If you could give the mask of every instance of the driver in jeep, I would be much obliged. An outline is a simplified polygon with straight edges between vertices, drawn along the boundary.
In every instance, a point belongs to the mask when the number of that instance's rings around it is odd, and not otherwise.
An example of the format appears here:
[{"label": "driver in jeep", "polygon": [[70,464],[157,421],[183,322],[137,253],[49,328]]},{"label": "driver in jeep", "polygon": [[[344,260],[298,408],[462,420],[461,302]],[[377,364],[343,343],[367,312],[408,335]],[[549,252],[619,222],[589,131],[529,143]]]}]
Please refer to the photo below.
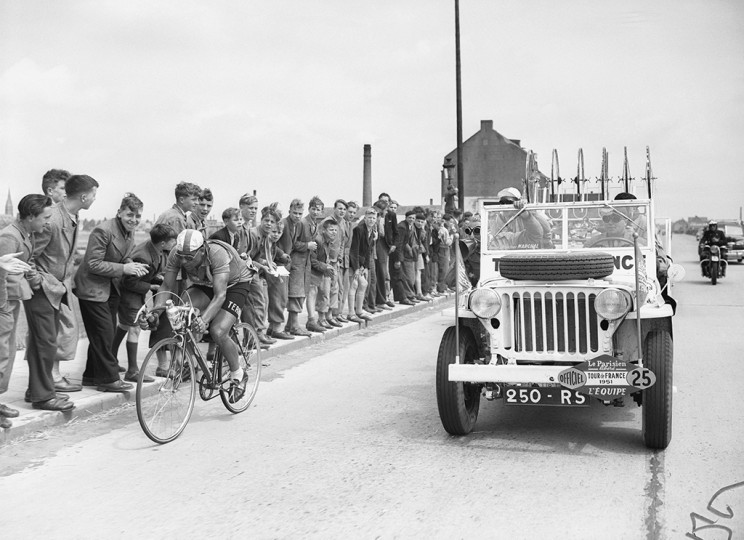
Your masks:
[{"label": "driver in jeep", "polygon": [[502,190],[497,194],[500,205],[511,205],[514,209],[504,210],[489,214],[488,248],[495,250],[524,249],[553,248],[550,238],[551,227],[549,221],[541,212],[525,209],[525,204],[518,189],[509,187]]},{"label": "driver in jeep", "polygon": [[[241,311],[248,301],[249,284],[255,275],[255,271],[251,265],[241,258],[237,251],[230,245],[218,240],[206,240],[198,230],[186,229],[178,235],[175,248],[168,255],[163,283],[159,292],[176,290],[177,277],[183,268],[191,284],[183,294],[183,298],[201,312],[194,322],[194,330],[200,334],[208,330],[214,342],[218,344],[230,367],[230,378],[238,385],[246,375],[239,364],[237,347],[230,338],[229,332],[233,325],[240,320]],[[168,295],[160,295],[153,309],[162,308]]]}]

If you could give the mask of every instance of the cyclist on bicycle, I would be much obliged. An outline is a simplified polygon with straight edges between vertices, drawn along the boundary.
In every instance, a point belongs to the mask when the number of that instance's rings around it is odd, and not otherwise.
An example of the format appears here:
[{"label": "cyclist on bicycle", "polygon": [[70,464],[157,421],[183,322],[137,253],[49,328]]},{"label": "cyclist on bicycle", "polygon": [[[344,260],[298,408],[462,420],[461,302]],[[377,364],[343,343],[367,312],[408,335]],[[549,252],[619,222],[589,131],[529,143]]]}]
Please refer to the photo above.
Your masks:
[{"label": "cyclist on bicycle", "polygon": [[[192,306],[199,309],[200,314],[194,322],[194,330],[200,334],[208,329],[213,340],[219,346],[229,365],[231,379],[239,384],[243,379],[245,374],[239,364],[237,345],[230,340],[230,330],[235,323],[240,320],[241,311],[248,301],[249,284],[256,273],[250,260],[246,262],[232,246],[219,240],[206,240],[198,230],[185,229],[178,235],[175,246],[168,255],[163,283],[159,292],[176,290],[177,277],[183,268],[191,284],[183,294],[183,299],[189,299]],[[159,295],[155,308],[164,306],[167,295]]]}]

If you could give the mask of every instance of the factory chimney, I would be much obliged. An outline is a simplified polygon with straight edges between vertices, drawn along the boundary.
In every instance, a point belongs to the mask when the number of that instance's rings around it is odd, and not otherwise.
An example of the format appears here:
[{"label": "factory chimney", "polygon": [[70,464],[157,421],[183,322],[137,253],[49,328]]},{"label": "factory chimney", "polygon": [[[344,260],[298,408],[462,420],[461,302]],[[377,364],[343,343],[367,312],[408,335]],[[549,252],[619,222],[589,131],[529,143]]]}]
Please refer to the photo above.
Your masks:
[{"label": "factory chimney", "polygon": [[365,207],[369,206],[373,203],[372,196],[371,173],[371,144],[365,144],[363,154],[363,190],[362,205]]}]

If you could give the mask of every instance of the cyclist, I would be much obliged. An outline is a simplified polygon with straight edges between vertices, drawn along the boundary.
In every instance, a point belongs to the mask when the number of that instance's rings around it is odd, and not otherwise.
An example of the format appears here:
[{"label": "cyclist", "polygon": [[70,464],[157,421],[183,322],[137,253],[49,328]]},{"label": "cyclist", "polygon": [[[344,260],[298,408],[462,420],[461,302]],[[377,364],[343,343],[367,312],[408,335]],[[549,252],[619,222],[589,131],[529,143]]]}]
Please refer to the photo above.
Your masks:
[{"label": "cyclist", "polygon": [[[159,292],[177,290],[177,277],[183,268],[191,284],[182,296],[201,312],[194,322],[194,330],[200,334],[208,329],[213,340],[220,348],[230,366],[230,376],[234,383],[239,384],[246,375],[239,363],[237,346],[230,338],[230,329],[240,318],[242,307],[246,305],[248,298],[249,285],[256,273],[251,261],[242,259],[239,253],[230,245],[218,240],[206,240],[198,230],[186,229],[177,235],[176,244],[168,256],[165,270],[164,281]],[[164,305],[167,295],[159,295],[154,309]],[[149,325],[157,325],[157,319]]]}]

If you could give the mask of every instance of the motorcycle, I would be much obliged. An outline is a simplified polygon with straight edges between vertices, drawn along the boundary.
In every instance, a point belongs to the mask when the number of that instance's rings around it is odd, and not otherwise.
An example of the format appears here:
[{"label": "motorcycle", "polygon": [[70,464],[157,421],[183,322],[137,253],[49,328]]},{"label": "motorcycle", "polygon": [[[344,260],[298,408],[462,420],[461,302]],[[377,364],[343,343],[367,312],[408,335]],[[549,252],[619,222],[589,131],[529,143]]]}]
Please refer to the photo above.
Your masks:
[{"label": "motorcycle", "polygon": [[710,277],[712,285],[716,285],[718,280],[726,275],[727,261],[725,255],[725,249],[715,245],[702,245],[702,250],[703,258],[700,262],[702,273],[704,277]]}]

